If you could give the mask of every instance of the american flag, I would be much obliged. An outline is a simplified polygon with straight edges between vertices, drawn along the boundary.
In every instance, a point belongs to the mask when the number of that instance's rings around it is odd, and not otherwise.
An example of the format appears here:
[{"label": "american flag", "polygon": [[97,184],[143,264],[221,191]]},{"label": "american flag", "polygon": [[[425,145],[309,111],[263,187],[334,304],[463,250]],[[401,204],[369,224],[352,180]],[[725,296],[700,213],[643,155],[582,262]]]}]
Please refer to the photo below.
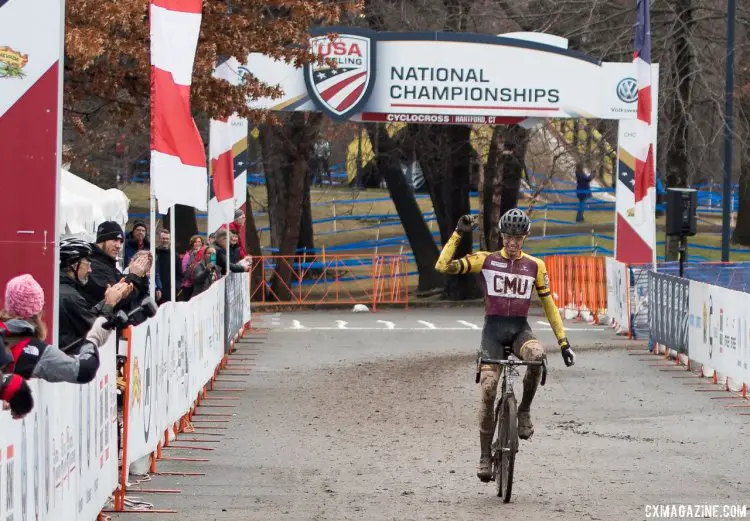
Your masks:
[{"label": "american flag", "polygon": [[634,192],[636,211],[645,209],[642,202],[650,189],[655,187],[654,161],[651,131],[652,102],[651,87],[651,39],[650,16],[650,0],[637,0],[637,18],[635,32],[634,63],[636,67],[638,88],[637,117],[641,127],[637,133],[639,141],[636,151],[636,156]]}]

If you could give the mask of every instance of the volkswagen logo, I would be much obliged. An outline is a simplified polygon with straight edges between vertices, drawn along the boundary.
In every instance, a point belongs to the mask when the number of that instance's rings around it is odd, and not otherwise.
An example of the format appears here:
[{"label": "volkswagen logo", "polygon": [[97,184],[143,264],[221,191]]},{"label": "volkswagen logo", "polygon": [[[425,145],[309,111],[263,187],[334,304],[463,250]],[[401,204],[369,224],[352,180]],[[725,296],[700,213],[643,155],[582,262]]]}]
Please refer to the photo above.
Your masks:
[{"label": "volkswagen logo", "polygon": [[638,87],[636,79],[630,77],[621,80],[617,86],[617,95],[620,100],[626,103],[633,103],[637,101],[638,93]]}]

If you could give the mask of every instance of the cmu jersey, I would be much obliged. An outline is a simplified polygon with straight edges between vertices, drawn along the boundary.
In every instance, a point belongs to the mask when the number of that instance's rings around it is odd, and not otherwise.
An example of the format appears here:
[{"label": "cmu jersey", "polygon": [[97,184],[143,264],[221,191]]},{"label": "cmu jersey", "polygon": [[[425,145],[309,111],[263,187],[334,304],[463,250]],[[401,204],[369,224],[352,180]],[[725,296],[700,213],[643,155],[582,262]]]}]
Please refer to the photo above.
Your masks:
[{"label": "cmu jersey", "polygon": [[[533,291],[535,287],[540,294],[549,293],[546,278],[546,271],[543,262],[525,254],[519,259],[511,260],[503,256],[502,252],[489,253],[483,252],[477,252],[471,260],[465,258],[467,265],[474,262],[481,264],[480,279],[484,290],[486,315],[520,317],[527,316]],[[469,272],[477,271],[470,268]]]},{"label": "cmu jersey", "polygon": [[549,322],[559,341],[566,336],[560,315],[549,288],[549,279],[544,262],[532,256],[522,253],[521,258],[513,260],[509,258],[504,249],[498,252],[476,252],[455,260],[451,260],[462,237],[460,233],[454,232],[442,251],[435,268],[439,272],[454,275],[478,273],[484,290],[485,298],[485,315],[490,316],[513,317],[527,317],[534,288],[537,292]]}]

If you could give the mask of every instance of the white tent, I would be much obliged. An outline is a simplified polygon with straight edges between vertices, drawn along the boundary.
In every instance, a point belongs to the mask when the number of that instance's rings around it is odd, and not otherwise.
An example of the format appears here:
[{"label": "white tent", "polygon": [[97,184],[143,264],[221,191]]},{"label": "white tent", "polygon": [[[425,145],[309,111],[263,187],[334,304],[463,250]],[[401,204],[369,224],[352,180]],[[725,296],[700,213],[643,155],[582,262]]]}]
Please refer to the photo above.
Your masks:
[{"label": "white tent", "polygon": [[104,221],[116,221],[124,228],[128,218],[129,199],[122,191],[115,189],[103,189],[75,175],[63,168],[61,172],[59,233],[61,237],[75,236],[93,242],[95,239],[97,226]]}]

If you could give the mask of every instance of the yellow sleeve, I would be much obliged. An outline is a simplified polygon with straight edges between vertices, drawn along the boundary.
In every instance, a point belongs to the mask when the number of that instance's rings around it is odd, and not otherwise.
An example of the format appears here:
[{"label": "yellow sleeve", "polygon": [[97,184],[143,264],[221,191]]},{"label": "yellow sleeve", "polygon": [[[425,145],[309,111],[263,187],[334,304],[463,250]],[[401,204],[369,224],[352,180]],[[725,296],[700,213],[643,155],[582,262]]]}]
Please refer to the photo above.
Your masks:
[{"label": "yellow sleeve", "polygon": [[479,273],[481,269],[488,252],[478,252],[466,255],[460,259],[452,260],[459,243],[462,239],[463,235],[455,231],[443,248],[436,264],[435,268],[438,272],[453,275],[458,275],[470,273]]},{"label": "yellow sleeve", "polygon": [[560,314],[556,304],[551,294],[549,283],[549,277],[544,262],[540,259],[534,258],[538,266],[538,271],[535,286],[536,290],[541,302],[546,316],[558,341],[566,338],[566,334]]}]

